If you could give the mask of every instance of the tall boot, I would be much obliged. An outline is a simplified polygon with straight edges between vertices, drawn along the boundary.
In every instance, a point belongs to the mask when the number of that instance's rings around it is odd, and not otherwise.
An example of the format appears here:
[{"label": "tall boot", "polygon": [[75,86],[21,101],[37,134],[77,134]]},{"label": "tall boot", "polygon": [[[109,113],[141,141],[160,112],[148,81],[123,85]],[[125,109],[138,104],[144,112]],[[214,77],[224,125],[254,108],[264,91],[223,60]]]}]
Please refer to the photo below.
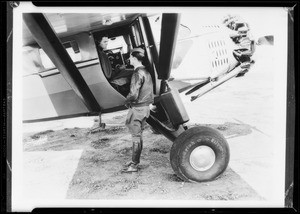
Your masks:
[{"label": "tall boot", "polygon": [[142,140],[138,141],[134,141],[133,143],[132,150],[132,162],[136,165],[140,163],[140,157],[142,149]]},{"label": "tall boot", "polygon": [[125,168],[121,171],[125,173],[137,172],[138,170],[138,164],[140,163],[140,159],[142,148],[142,140],[136,141],[137,140],[133,141],[132,152],[132,161],[131,161],[128,163],[126,163],[126,168]]},{"label": "tall boot", "polygon": [[143,136],[141,136],[140,138],[141,148],[141,152],[143,148]]}]

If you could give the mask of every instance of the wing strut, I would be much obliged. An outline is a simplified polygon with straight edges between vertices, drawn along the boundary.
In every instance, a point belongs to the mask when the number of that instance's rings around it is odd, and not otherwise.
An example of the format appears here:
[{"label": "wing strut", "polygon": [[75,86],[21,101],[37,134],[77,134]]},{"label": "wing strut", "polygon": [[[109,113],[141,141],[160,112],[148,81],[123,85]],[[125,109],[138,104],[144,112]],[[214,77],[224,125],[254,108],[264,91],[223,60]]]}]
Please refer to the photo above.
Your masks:
[{"label": "wing strut", "polygon": [[86,106],[90,112],[100,112],[101,110],[99,105],[91,91],[77,68],[59,39],[47,20],[45,16],[41,13],[23,13],[23,19],[31,32],[34,38],[39,45],[45,52],[51,60],[74,91]]},{"label": "wing strut", "polygon": [[160,93],[164,93],[167,88],[167,85],[166,80],[168,80],[170,76],[172,63],[175,50],[178,31],[179,26],[180,22],[180,15],[178,14],[163,14],[162,17],[161,35],[161,39],[159,55],[159,70],[158,79],[162,79]]}]

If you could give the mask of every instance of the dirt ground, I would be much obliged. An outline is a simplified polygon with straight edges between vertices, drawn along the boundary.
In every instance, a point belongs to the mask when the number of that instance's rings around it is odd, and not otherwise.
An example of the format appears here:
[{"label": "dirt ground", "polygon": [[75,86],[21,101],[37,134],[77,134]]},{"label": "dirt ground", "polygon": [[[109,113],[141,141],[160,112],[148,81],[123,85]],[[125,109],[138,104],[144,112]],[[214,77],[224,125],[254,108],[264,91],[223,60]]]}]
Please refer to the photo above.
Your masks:
[{"label": "dirt ground", "polygon": [[[62,151],[81,150],[83,151],[74,174],[67,188],[66,199],[134,199],[201,200],[263,200],[242,178],[229,167],[224,173],[215,180],[210,182],[196,183],[198,184],[184,182],[175,175],[170,165],[169,154],[172,143],[162,135],[153,133],[148,125],[144,132],[144,146],[141,157],[140,170],[138,173],[128,174],[121,173],[122,165],[126,162],[131,159],[131,137],[127,129],[123,124],[126,116],[126,112],[122,112],[105,121],[108,124],[104,130],[92,131],[98,124],[98,118],[94,116],[94,126],[91,128],[66,128],[62,130],[48,130],[37,133],[27,133],[23,135],[24,153],[30,155],[31,152],[46,151]],[[189,124],[192,125],[206,125],[217,129],[228,139],[250,134],[252,129],[248,125],[229,123],[221,124]],[[39,171],[46,170],[47,163],[37,159],[29,161],[24,161],[24,169],[31,168],[37,176]]]}]

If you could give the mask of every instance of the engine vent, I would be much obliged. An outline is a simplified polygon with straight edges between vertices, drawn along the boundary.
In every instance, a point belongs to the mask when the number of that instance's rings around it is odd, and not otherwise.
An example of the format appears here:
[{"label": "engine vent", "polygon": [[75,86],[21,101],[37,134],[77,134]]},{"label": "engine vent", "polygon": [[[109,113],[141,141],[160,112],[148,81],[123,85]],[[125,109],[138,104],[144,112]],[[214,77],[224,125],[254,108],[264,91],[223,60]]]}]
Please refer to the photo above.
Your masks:
[{"label": "engine vent", "polygon": [[213,41],[208,42],[208,46],[211,51],[211,64],[213,69],[217,69],[220,67],[228,66],[229,61],[228,60],[228,52],[226,48],[226,45],[224,40],[217,40]]}]

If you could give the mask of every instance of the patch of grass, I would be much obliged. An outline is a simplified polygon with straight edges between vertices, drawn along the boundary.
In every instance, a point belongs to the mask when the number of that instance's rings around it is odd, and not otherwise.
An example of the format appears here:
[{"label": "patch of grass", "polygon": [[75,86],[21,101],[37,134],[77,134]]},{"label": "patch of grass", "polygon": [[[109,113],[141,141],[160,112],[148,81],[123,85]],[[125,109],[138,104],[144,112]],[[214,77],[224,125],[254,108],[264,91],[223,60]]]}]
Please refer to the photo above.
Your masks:
[{"label": "patch of grass", "polygon": [[43,131],[35,134],[30,137],[35,140],[39,139],[41,135],[46,135],[46,134],[54,132],[53,130],[45,130],[47,131]]},{"label": "patch of grass", "polygon": [[110,134],[114,134],[124,131],[126,128],[123,126],[116,126],[114,127],[110,127],[104,130],[105,133]]},{"label": "patch of grass", "polygon": [[191,127],[198,126],[203,126],[210,127],[216,129],[226,136],[231,135],[241,136],[247,135],[251,133],[252,132],[251,127],[250,125],[245,124],[241,124],[235,123],[227,122],[221,125],[219,124],[196,124],[191,126]]},{"label": "patch of grass", "polygon": [[179,178],[176,174],[169,174],[167,178],[169,180],[175,182],[183,182],[183,180]]},{"label": "patch of grass", "polygon": [[102,148],[104,147],[108,147],[109,145],[109,143],[110,139],[108,138],[102,138],[95,141],[92,141],[91,144],[92,147],[96,149]]},{"label": "patch of grass", "polygon": [[148,151],[153,152],[159,152],[157,153],[165,154],[169,152],[167,149],[163,148],[153,148]]},{"label": "patch of grass", "polygon": [[118,120],[122,119],[126,117],[126,115],[119,115],[114,117],[113,118],[113,119]]},{"label": "patch of grass", "polygon": [[131,181],[123,186],[122,187],[121,191],[124,192],[128,192],[132,189],[138,189],[138,186],[139,182],[135,180]]},{"label": "patch of grass", "polygon": [[127,154],[131,152],[132,150],[132,148],[131,147],[128,147],[124,148],[118,151],[118,153],[120,153],[124,155],[125,154]]}]

